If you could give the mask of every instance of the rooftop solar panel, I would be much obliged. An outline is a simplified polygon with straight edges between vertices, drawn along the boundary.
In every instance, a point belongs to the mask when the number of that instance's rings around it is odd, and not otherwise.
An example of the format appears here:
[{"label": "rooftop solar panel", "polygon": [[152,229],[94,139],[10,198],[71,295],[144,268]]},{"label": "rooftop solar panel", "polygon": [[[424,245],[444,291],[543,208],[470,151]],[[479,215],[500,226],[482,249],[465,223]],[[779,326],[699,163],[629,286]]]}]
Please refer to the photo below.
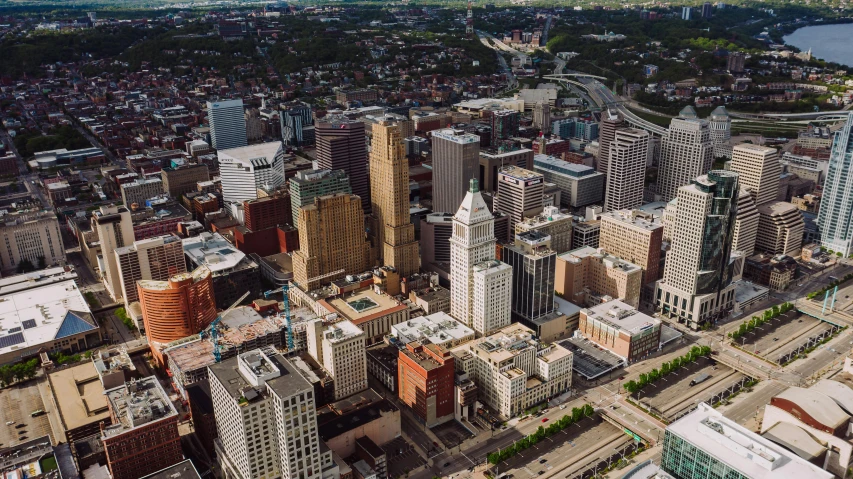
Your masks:
[{"label": "rooftop solar panel", "polygon": [[24,329],[28,329],[35,328],[37,325],[35,320],[30,319],[22,321],[22,325]]},{"label": "rooftop solar panel", "polygon": [[4,348],[13,346],[19,344],[24,343],[25,341],[23,334],[19,332],[20,333],[16,333],[1,337],[0,338],[0,348]]}]

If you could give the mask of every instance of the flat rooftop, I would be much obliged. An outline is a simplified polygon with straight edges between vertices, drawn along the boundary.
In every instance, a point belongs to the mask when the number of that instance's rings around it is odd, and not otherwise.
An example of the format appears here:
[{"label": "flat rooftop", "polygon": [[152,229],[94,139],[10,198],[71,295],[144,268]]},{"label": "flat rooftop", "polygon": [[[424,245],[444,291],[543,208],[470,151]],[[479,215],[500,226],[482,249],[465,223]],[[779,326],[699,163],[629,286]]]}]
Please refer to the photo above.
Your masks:
[{"label": "flat rooftop", "polygon": [[609,268],[617,268],[627,272],[642,270],[639,266],[612,255],[605,253],[603,249],[599,249],[589,246],[585,246],[559,255],[559,257],[568,261],[577,260],[581,260],[587,257],[596,257],[601,258],[602,262]]},{"label": "flat rooftop", "polygon": [[563,347],[573,353],[573,371],[588,380],[592,380],[620,367],[624,364],[624,360],[618,356],[590,341],[580,337],[573,337],[557,342]]},{"label": "flat rooftop", "polygon": [[218,152],[220,158],[225,157],[233,159],[245,164],[253,164],[252,161],[261,158],[271,161],[282,148],[281,142],[268,142],[265,143],[250,145],[242,147],[220,150]]},{"label": "flat rooftop", "polygon": [[600,176],[604,176],[604,174],[599,172],[593,168],[584,165],[568,162],[555,157],[543,154],[536,154],[534,157],[534,168],[542,168],[547,170],[577,178],[582,178]]},{"label": "flat rooftop", "polygon": [[350,321],[342,321],[329,326],[324,332],[324,338],[333,344],[353,339],[364,335],[364,332]]},{"label": "flat rooftop", "polygon": [[200,475],[190,460],[187,459],[183,461],[155,473],[145,476],[139,479],[200,479]]},{"label": "flat rooftop", "polygon": [[384,294],[376,293],[372,288],[368,288],[351,294],[348,293],[331,299],[320,300],[328,306],[330,311],[336,312],[356,325],[407,308],[407,306],[399,302],[392,297]]},{"label": "flat rooftop", "polygon": [[412,318],[407,321],[391,326],[391,334],[405,344],[415,341],[423,342],[426,340],[433,344],[440,345],[450,342],[462,340],[467,337],[473,338],[475,333],[472,329],[455,320],[445,312],[438,312],[425,316]]},{"label": "flat rooftop", "polygon": [[85,332],[96,332],[99,328],[84,298],[73,279],[9,294],[0,298],[0,354],[37,346],[44,343]]},{"label": "flat rooftop", "polygon": [[52,372],[49,376],[50,385],[65,428],[71,430],[106,419],[109,424],[110,413],[107,399],[97,370],[93,362],[88,361],[84,363],[70,368]]},{"label": "flat rooftop", "polygon": [[137,428],[178,414],[165,391],[155,376],[150,376],[137,380],[133,380],[121,386],[109,390],[105,393],[112,409],[119,422],[103,429],[103,439],[114,437]]},{"label": "flat rooftop", "polygon": [[17,275],[0,278],[0,297],[13,293],[69,280],[75,280],[78,276],[74,268],[70,266],[50,268]]},{"label": "flat rooftop", "polygon": [[642,331],[660,324],[660,320],[647,315],[641,312],[629,305],[619,300],[613,300],[585,309],[582,311],[587,317],[605,324],[613,328],[627,333],[632,336]]},{"label": "flat rooftop", "polygon": [[635,230],[643,230],[652,231],[663,227],[662,218],[662,214],[655,214],[640,210],[617,210],[608,212],[601,215],[601,222],[614,221],[627,226]]},{"label": "flat rooftop", "polygon": [[218,233],[211,233],[205,232],[196,237],[187,238],[182,241],[184,253],[197,266],[207,266],[214,274],[222,272],[227,272],[237,267],[246,257],[245,253],[237,249]]},{"label": "flat rooftop", "polygon": [[745,476],[754,479],[831,479],[834,475],[806,461],[795,454],[728,419],[705,403],[700,403],[697,409],[668,426],[667,431],[683,439],[718,461],[728,465]]},{"label": "flat rooftop", "polygon": [[[296,367],[280,354],[265,354],[261,357],[270,361],[262,366],[266,369],[260,373],[278,375],[265,380],[266,385],[282,397],[288,397],[300,392],[313,391],[313,387],[298,371]],[[251,378],[244,375],[238,368],[238,361],[253,361],[262,351],[254,350],[209,366],[210,373],[214,375],[223,385],[232,398],[237,399],[244,396],[244,389],[252,387]]]},{"label": "flat rooftop", "polygon": [[511,166],[506,166],[500,169],[498,173],[517,179],[522,179],[522,180],[538,178],[542,178],[541,174],[536,172],[519,167],[510,165]]}]

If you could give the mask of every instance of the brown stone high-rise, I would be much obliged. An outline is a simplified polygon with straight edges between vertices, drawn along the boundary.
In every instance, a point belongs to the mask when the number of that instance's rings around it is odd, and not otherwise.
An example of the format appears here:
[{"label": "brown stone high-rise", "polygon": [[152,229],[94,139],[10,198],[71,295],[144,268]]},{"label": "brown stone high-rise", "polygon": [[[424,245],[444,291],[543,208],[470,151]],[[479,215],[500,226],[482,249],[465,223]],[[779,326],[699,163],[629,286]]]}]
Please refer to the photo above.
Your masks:
[{"label": "brown stone high-rise", "polygon": [[363,211],[368,214],[371,208],[370,189],[368,174],[368,157],[364,122],[354,121],[342,116],[330,116],[315,124],[316,146],[316,154],[318,169],[344,170],[349,178],[352,192],[360,197]]},{"label": "brown stone high-rise", "polygon": [[[295,282],[306,291],[316,289],[323,282],[327,282],[342,277],[346,274],[355,274],[363,272],[370,267],[368,259],[370,246],[365,237],[364,226],[364,215],[359,197],[348,193],[337,194],[315,197],[314,203],[301,207],[298,219],[298,227],[300,249],[292,254],[292,259]],[[343,271],[335,275],[328,275],[337,271]],[[313,281],[307,280],[322,277]]]},{"label": "brown stone high-rise", "polygon": [[409,170],[399,125],[384,121],[374,125],[371,145],[370,166],[373,235],[378,252],[385,265],[394,267],[402,278],[417,272],[419,268],[418,245],[410,219],[409,180]]}]

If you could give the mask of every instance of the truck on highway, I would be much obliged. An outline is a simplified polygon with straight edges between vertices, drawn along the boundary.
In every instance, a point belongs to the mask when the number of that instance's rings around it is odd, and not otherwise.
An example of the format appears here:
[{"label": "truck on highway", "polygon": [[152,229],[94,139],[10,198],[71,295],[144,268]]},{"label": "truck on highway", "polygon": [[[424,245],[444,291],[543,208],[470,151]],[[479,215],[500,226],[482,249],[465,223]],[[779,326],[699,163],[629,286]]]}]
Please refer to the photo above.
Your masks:
[{"label": "truck on highway", "polygon": [[705,373],[701,373],[692,379],[689,386],[693,386],[701,383],[705,381],[711,377],[710,374]]}]

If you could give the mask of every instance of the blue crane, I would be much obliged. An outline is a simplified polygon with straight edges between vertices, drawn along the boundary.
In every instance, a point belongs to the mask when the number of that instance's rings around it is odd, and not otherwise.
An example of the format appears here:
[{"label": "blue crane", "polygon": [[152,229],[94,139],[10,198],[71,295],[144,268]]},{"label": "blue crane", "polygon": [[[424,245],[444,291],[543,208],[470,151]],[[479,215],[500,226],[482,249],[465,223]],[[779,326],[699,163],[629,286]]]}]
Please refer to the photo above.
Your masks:
[{"label": "blue crane", "polygon": [[209,332],[212,343],[214,347],[214,357],[217,364],[221,359],[221,352],[218,337],[219,336],[217,327],[220,321],[232,310],[238,305],[248,296],[249,292],[247,291],[236,301],[228,308],[219,314],[211,323],[208,327],[199,332],[199,338],[201,339],[205,338],[205,334]]}]

